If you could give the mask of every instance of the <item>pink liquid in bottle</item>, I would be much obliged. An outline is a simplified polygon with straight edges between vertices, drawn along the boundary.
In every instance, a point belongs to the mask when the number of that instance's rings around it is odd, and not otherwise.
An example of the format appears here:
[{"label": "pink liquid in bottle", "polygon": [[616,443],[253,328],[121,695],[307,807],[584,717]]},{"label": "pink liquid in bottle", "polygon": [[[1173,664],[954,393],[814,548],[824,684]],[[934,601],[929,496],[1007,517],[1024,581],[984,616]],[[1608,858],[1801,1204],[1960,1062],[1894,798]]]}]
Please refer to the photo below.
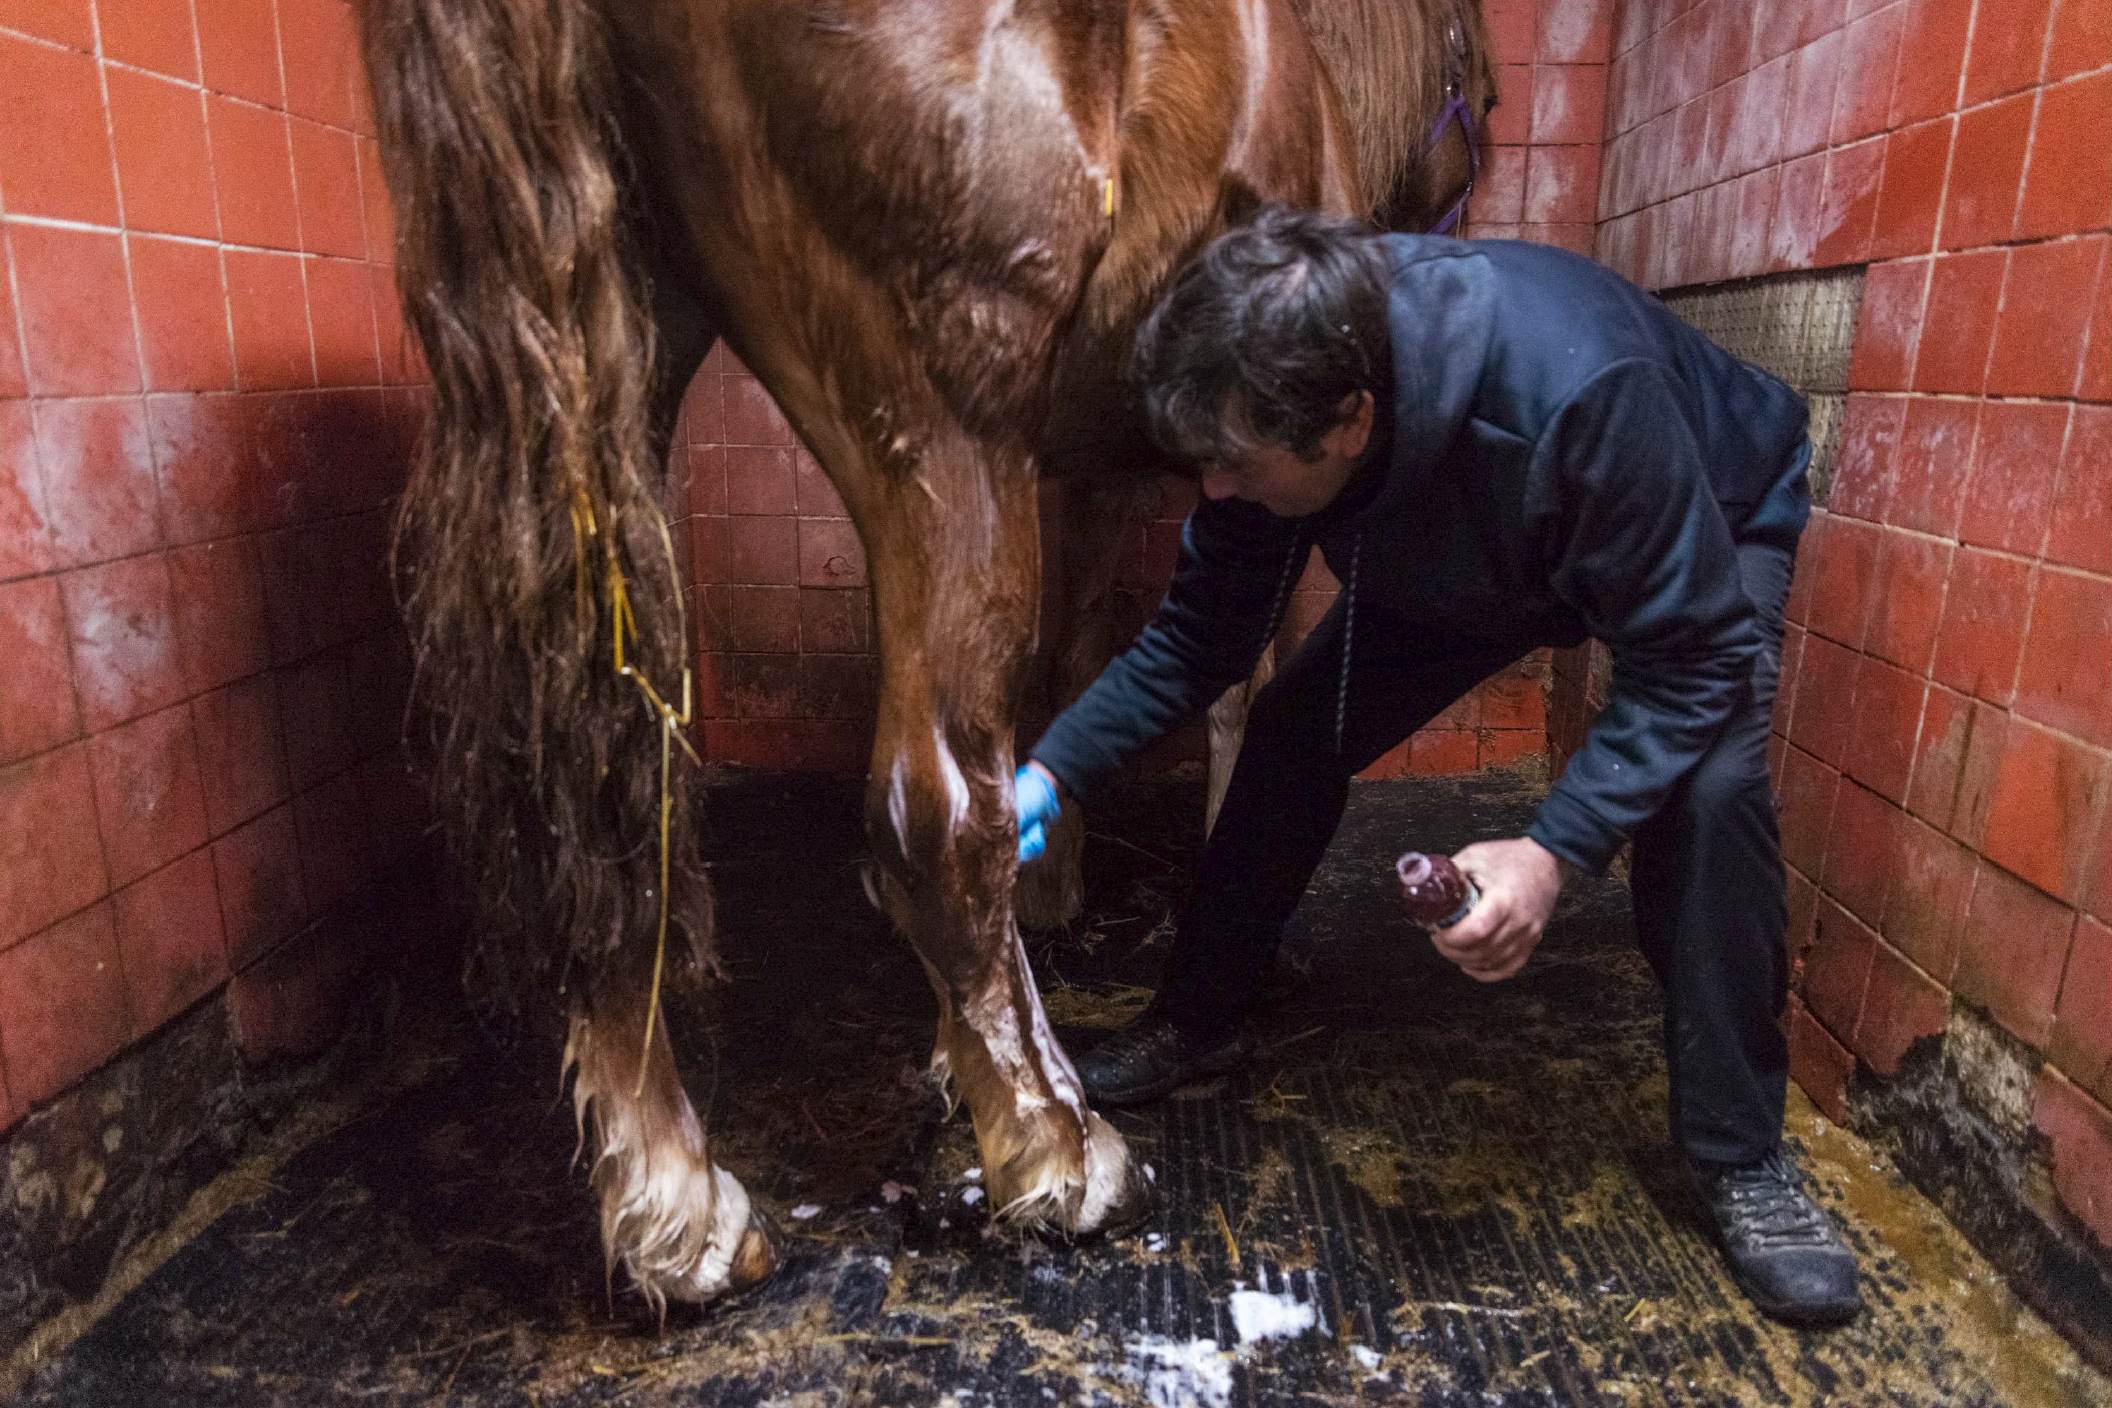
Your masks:
[{"label": "pink liquid in bottle", "polygon": [[1427,929],[1447,928],[1465,918],[1479,898],[1478,891],[1449,858],[1408,851],[1396,861],[1396,873],[1401,882],[1404,905],[1412,922]]}]

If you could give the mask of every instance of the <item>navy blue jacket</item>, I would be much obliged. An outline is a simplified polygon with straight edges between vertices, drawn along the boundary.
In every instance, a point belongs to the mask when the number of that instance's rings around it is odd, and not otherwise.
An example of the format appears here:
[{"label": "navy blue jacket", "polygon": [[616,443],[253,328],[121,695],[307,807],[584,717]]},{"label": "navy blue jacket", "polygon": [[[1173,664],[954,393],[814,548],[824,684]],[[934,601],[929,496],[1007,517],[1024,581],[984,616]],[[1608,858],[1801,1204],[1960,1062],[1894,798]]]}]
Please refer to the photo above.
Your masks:
[{"label": "navy blue jacket", "polygon": [[1734,544],[1766,541],[1792,552],[1807,515],[1805,405],[1790,387],[1725,352],[1603,266],[1556,249],[1518,242],[1390,235],[1393,387],[1381,400],[1372,443],[1342,494],[1322,513],[1291,521],[1239,500],[1204,501],[1188,518],[1173,582],[1154,620],[1030,751],[1073,795],[1088,796],[1131,754],[1198,712],[1250,672],[1311,544],[1355,598],[1358,629],[1425,632],[1436,650],[1573,645],[1595,635],[1612,648],[1612,697],[1527,831],[1557,856],[1598,872],[1718,738],[1748,689],[1762,638],[1739,580]]}]

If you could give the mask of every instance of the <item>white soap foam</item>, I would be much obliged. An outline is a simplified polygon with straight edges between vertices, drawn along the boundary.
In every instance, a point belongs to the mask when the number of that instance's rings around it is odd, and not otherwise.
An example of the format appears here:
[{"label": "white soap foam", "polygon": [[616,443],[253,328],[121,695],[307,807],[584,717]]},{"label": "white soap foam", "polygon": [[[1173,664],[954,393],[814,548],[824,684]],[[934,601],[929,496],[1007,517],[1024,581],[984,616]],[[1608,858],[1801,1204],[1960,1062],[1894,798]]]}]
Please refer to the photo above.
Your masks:
[{"label": "white soap foam", "polygon": [[801,1204],[792,1209],[790,1215],[794,1221],[805,1221],[813,1219],[824,1210],[820,1205],[810,1204]]},{"label": "white soap foam", "polygon": [[1316,1306],[1310,1303],[1301,1303],[1288,1294],[1241,1289],[1233,1292],[1229,1301],[1229,1307],[1240,1340],[1244,1343],[1271,1338],[1294,1336],[1313,1329],[1317,1322]]},{"label": "white soap foam", "polygon": [[1124,1380],[1140,1389],[1151,1408],[1227,1408],[1232,1393],[1231,1364],[1213,1338],[1182,1341],[1147,1335],[1127,1342],[1126,1362],[1118,1370]]},{"label": "white soap foam", "polygon": [[1377,1372],[1383,1361],[1383,1356],[1369,1347],[1361,1344],[1353,1344],[1350,1351],[1356,1362],[1368,1372]]}]

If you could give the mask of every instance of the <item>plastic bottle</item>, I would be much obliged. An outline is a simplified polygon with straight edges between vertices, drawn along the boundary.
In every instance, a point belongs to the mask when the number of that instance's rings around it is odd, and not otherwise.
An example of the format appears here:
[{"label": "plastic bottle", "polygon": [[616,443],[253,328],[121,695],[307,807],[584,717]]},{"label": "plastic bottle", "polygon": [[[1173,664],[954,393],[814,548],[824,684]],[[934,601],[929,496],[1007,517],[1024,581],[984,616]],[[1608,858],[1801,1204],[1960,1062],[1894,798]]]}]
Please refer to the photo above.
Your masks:
[{"label": "plastic bottle", "polygon": [[1395,869],[1402,886],[1403,902],[1411,921],[1426,929],[1448,928],[1464,919],[1479,898],[1478,890],[1449,858],[1411,851],[1398,858]]}]

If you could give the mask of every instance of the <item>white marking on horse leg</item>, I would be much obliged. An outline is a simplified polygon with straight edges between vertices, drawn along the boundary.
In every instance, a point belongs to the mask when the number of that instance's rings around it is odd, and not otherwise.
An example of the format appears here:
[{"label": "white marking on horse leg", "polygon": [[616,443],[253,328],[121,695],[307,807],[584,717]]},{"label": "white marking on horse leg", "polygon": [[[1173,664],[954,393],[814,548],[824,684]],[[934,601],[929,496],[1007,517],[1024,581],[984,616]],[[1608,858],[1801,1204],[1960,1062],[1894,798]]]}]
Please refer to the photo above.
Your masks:
[{"label": "white marking on horse leg", "polygon": [[965,829],[969,815],[971,796],[965,777],[947,744],[939,726],[935,721],[931,729],[940,776],[946,790],[948,806],[949,835],[958,835]]}]

